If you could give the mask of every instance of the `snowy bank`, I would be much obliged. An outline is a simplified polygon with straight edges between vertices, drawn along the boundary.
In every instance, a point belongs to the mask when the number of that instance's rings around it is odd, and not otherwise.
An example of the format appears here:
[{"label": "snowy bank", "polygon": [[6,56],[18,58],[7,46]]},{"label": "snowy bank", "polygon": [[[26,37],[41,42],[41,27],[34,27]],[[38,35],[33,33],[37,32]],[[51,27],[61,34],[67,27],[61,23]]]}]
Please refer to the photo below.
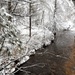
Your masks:
[{"label": "snowy bank", "polygon": [[[29,37],[29,29],[25,29],[24,27],[20,26],[20,29],[19,28],[19,27],[17,28],[21,31],[19,32],[21,33],[19,38],[21,39],[22,44],[21,48],[22,47],[21,49],[23,50],[21,50],[17,47],[10,51],[12,55],[11,57],[9,56],[8,58],[4,57],[6,58],[2,57],[1,58],[0,65],[2,65],[1,69],[2,68],[6,67],[5,66],[7,67],[0,72],[4,72],[8,74],[9,72],[9,74],[13,72],[14,70],[15,72],[15,67],[17,67],[13,64],[15,64],[13,60],[18,60],[20,61],[16,64],[18,65],[22,64],[28,60],[30,55],[35,54],[35,50],[39,49],[40,48],[45,44],[46,45],[48,45],[52,42],[50,41],[54,39],[54,37],[53,33],[46,28],[40,27],[33,27],[32,30],[32,35],[33,36]],[[4,63],[6,64],[3,64]]]},{"label": "snowy bank", "polygon": [[37,50],[43,46],[45,43],[45,45],[49,45],[51,42],[52,39],[53,41],[54,37],[53,33],[46,28],[40,27],[33,27],[32,30],[32,35],[33,36],[29,37],[29,29],[26,29],[22,27],[22,29],[20,26],[21,37],[20,38],[23,44],[22,46],[27,48],[26,49],[26,50],[23,51],[23,53],[30,56],[31,54],[35,54],[35,50]]}]

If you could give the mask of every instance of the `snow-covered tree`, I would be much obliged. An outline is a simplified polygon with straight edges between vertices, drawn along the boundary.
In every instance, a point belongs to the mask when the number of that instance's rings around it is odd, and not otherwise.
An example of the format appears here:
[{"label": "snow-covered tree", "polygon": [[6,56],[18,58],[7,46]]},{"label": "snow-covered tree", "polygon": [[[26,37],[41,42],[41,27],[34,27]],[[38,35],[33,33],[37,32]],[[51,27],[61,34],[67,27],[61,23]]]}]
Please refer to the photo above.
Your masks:
[{"label": "snow-covered tree", "polygon": [[0,25],[0,51],[2,51],[1,54],[3,52],[4,55],[4,52],[9,52],[7,53],[11,54],[11,52],[14,48],[15,47],[20,45],[20,41],[18,37],[19,33],[19,32],[15,27],[17,26],[13,25],[14,24],[10,21],[9,20],[8,18],[13,16],[11,16],[11,15],[7,13],[5,8],[4,7],[0,9],[0,22],[1,20]]}]

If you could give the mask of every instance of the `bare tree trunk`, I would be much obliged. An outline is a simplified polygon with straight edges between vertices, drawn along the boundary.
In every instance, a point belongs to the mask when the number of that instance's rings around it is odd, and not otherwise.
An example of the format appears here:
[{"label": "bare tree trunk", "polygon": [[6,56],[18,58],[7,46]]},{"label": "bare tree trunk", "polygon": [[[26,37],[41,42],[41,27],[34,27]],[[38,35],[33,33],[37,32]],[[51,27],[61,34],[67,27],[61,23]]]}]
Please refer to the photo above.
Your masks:
[{"label": "bare tree trunk", "polygon": [[[32,26],[31,21],[31,2],[29,4],[29,35],[31,38],[31,24]],[[31,0],[30,0],[30,1],[31,1]]]},{"label": "bare tree trunk", "polygon": [[[12,11],[11,0],[8,0],[8,12],[10,15]],[[11,21],[11,16],[10,17],[9,15],[8,20]]]},{"label": "bare tree trunk", "polygon": [[56,34],[56,23],[55,18],[57,7],[57,0],[55,0],[55,5],[54,9],[55,7],[54,12],[54,17],[53,15],[54,21],[54,26],[53,24],[54,28],[53,26],[53,32],[55,36]]}]

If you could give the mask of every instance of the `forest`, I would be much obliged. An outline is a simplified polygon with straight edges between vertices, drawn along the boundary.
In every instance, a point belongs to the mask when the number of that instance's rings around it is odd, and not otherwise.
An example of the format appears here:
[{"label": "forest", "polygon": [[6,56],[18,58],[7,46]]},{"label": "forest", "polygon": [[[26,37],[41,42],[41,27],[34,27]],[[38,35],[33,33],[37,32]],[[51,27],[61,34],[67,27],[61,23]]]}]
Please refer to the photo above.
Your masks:
[{"label": "forest", "polygon": [[73,0],[0,0],[0,75],[75,75],[75,1]]}]

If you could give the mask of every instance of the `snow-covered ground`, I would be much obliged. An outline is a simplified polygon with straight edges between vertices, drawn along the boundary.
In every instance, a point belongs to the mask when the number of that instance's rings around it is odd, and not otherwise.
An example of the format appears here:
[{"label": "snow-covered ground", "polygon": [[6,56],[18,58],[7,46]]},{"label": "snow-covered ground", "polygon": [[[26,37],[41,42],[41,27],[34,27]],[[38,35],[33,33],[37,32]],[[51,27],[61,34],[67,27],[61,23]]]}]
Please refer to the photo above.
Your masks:
[{"label": "snow-covered ground", "polygon": [[[40,48],[45,44],[46,45],[48,45],[52,42],[50,41],[54,39],[54,37],[53,33],[46,28],[42,27],[32,27],[32,35],[33,36],[29,37],[29,29],[26,29],[22,26],[18,26],[18,28],[20,32],[20,37],[18,38],[20,38],[22,43],[22,47],[23,49],[22,50],[16,49],[10,50],[10,51],[12,55],[9,60],[8,57],[6,61],[4,57],[3,56],[3,60],[2,57],[0,63],[2,64],[4,61],[4,59],[6,64],[7,64],[11,62],[12,62],[11,64],[6,67],[5,72],[6,73],[12,72],[16,69],[15,68],[14,66],[13,69],[11,65],[13,64],[14,65],[12,61],[11,59],[15,59],[13,60],[18,59],[19,59],[20,62],[18,63],[19,65],[22,64],[28,60],[30,55],[35,54],[35,50],[39,49]],[[2,67],[4,66],[6,65],[2,65]],[[5,70],[1,71],[4,72],[4,71]],[[11,67],[11,72],[10,70]]]},{"label": "snow-covered ground", "polygon": [[[33,36],[29,37],[29,29],[25,29],[24,27],[19,26],[18,29],[20,30],[21,34],[21,38],[20,36],[22,43],[23,41],[23,45],[21,45],[26,47],[26,50],[23,51],[24,55],[25,55],[25,54],[30,56],[31,54],[35,54],[35,50],[37,50],[43,46],[44,44],[47,45],[48,45],[52,42],[50,41],[54,39],[54,37],[53,33],[46,28],[42,27],[32,27],[32,31],[31,29],[32,33],[32,35]],[[21,28],[19,28],[19,27],[20,27]]]}]

